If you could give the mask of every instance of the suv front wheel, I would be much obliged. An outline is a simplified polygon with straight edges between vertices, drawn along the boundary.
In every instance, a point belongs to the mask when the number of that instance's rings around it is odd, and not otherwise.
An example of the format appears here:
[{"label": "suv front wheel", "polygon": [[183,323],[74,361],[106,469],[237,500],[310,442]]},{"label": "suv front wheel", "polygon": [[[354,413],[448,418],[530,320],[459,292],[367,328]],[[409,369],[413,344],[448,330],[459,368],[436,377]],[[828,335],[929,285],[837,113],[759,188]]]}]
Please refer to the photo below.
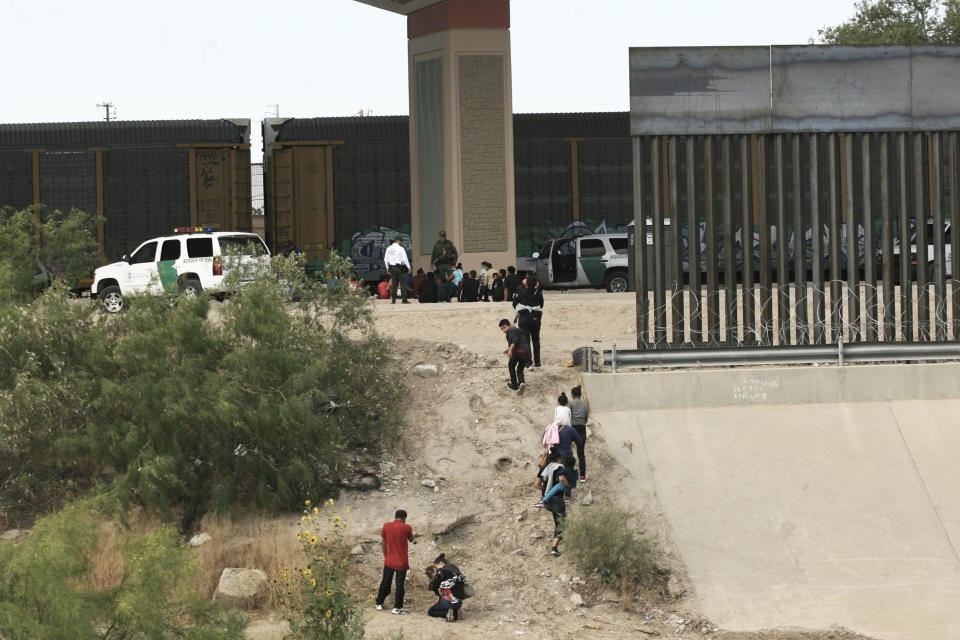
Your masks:
[{"label": "suv front wheel", "polygon": [[104,310],[110,313],[118,313],[124,308],[124,299],[119,287],[115,285],[111,285],[102,289],[99,295],[100,302]]},{"label": "suv front wheel", "polygon": [[189,279],[181,282],[179,286],[179,290],[180,294],[188,298],[194,298],[200,295],[202,291],[202,288],[199,281],[193,279]]}]

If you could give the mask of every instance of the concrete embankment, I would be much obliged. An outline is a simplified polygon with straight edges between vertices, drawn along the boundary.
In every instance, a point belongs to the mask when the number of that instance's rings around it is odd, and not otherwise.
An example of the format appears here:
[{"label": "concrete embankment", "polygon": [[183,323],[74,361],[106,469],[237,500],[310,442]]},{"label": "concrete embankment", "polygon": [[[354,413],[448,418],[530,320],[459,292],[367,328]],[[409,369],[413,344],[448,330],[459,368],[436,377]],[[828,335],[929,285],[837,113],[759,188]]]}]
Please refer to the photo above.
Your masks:
[{"label": "concrete embankment", "polygon": [[611,453],[628,469],[633,479],[626,489],[637,508],[656,503],[668,521],[672,540],[687,567],[702,614],[728,630],[745,630],[789,626],[820,628],[838,625],[881,639],[941,640],[960,638],[960,408],[960,364],[771,368],[585,375],[585,384],[594,417]]}]

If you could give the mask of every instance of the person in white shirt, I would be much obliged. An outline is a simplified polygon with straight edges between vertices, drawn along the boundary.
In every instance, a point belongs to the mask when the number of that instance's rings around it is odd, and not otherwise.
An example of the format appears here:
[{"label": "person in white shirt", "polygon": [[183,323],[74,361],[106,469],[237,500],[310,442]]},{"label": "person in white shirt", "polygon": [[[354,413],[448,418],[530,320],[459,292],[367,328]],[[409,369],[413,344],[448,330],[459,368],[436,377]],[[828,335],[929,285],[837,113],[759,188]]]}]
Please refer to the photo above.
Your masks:
[{"label": "person in white shirt", "polygon": [[568,405],[568,401],[566,393],[562,392],[558,398],[558,403],[555,409],[554,423],[555,423],[559,426],[571,426],[571,411]]},{"label": "person in white shirt", "polygon": [[387,249],[384,254],[384,262],[391,277],[390,286],[391,300],[391,304],[396,304],[397,291],[398,285],[400,289],[403,304],[409,304],[406,282],[406,278],[407,274],[411,269],[406,251],[402,244],[402,239],[399,235],[394,237],[394,241]]}]

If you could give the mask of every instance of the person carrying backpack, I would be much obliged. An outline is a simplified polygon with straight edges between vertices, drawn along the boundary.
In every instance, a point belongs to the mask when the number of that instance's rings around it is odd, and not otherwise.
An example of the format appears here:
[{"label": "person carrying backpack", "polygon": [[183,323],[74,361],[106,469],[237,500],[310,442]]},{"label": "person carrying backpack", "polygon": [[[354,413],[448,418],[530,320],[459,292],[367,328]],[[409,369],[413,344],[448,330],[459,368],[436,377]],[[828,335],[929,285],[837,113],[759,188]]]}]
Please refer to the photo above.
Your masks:
[{"label": "person carrying backpack", "polygon": [[464,599],[473,595],[472,590],[466,582],[466,578],[456,565],[448,562],[442,552],[425,571],[429,581],[428,588],[439,596],[438,600],[428,611],[428,615],[432,617],[444,617],[448,623],[459,620]]},{"label": "person carrying backpack", "polygon": [[[547,464],[540,471],[535,481],[535,487],[544,491],[543,507],[553,515],[554,529],[551,551],[551,556],[560,556],[559,544],[563,536],[563,530],[566,513],[566,503],[563,496],[565,490],[575,488],[575,480],[571,482],[571,478],[562,462],[560,452],[555,448],[550,451]],[[564,485],[562,489],[552,492],[557,483]]]}]

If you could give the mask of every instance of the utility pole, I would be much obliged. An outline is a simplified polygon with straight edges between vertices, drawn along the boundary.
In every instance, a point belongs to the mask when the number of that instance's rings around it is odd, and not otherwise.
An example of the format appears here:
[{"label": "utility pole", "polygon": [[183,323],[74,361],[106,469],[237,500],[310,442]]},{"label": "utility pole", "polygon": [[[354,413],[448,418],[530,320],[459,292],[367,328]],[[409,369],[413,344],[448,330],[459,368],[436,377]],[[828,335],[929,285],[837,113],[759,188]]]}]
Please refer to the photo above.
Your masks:
[{"label": "utility pole", "polygon": [[116,119],[116,107],[112,102],[107,101],[107,102],[97,104],[98,107],[105,109],[105,120],[109,122]]}]

